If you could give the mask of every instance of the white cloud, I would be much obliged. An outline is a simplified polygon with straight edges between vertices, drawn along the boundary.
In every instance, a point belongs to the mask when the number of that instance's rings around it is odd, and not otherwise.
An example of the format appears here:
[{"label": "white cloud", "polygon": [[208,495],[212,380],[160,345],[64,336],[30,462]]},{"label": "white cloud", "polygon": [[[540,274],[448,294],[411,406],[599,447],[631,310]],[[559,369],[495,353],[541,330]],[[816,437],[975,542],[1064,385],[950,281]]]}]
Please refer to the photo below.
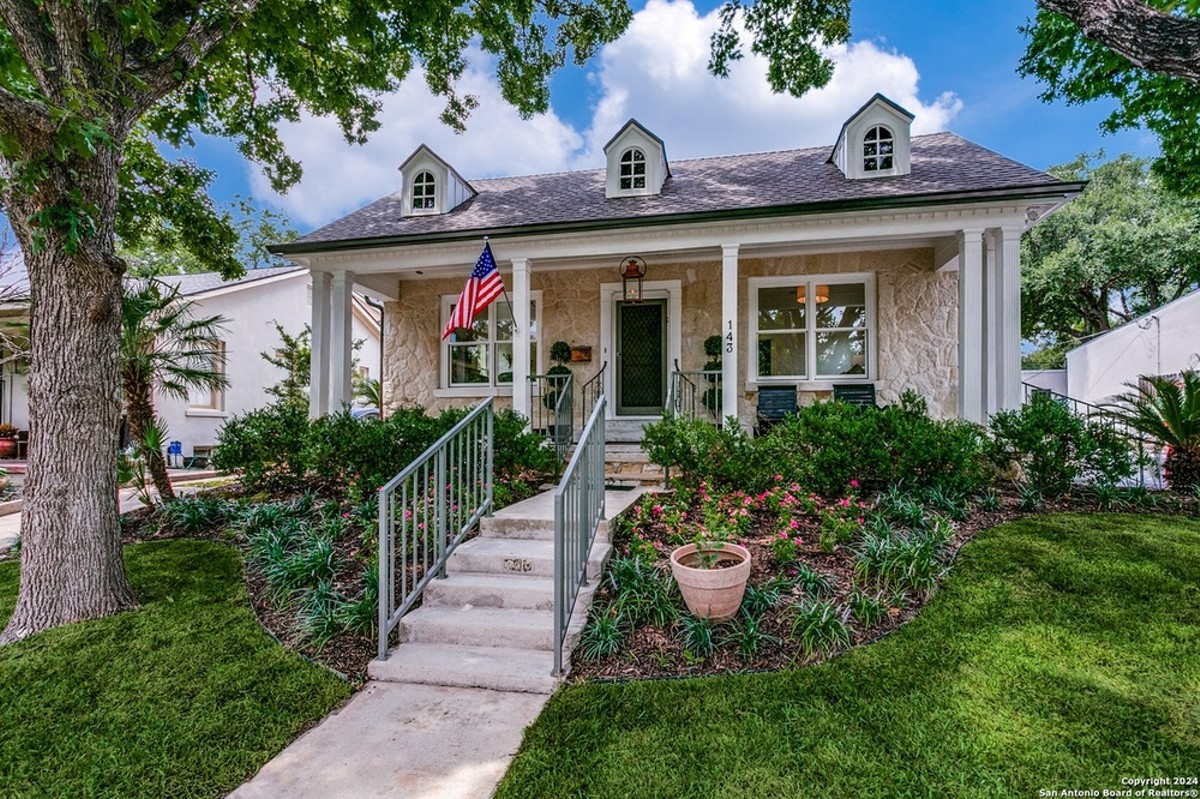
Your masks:
[{"label": "white cloud", "polygon": [[914,113],[913,133],[943,130],[959,111],[962,103],[948,91],[927,104],[918,95],[919,70],[909,57],[864,40],[830,51],[837,65],[830,85],[799,98],[773,94],[765,82],[766,60],[750,53],[733,65],[729,79],[716,79],[707,72],[709,37],[717,24],[717,11],[700,17],[690,0],[649,0],[620,40],[602,50],[597,71],[591,76],[600,95],[587,130],[578,131],[553,112],[524,121],[503,101],[486,62],[477,58],[461,89],[481,100],[464,134],[456,135],[437,119],[443,103],[429,93],[420,75],[413,75],[383,104],[382,127],[365,147],[346,145],[332,120],[308,119],[280,131],[291,153],[305,164],[305,180],[283,198],[272,195],[261,175],[252,177],[255,193],[279,205],[302,225],[318,225],[399,188],[398,166],[422,141],[469,179],[601,166],[601,148],[627,118],[635,117],[665,140],[670,159],[832,144],[843,121],[875,92],[881,92]]}]

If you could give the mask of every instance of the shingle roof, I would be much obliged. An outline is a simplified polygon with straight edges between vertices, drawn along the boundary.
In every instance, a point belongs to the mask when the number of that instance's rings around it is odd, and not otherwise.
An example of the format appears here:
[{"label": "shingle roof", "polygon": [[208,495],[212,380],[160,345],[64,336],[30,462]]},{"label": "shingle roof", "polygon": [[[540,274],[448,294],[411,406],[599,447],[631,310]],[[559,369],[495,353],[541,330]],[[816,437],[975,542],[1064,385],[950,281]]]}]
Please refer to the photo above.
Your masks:
[{"label": "shingle roof", "polygon": [[283,266],[247,270],[243,277],[230,280],[224,280],[218,272],[212,272],[185,274],[157,275],[157,280],[179,287],[181,294],[185,296],[192,296],[213,290],[233,286],[241,286],[275,276],[296,272],[304,271],[302,267],[294,266]]},{"label": "shingle roof", "polygon": [[624,222],[683,215],[867,201],[885,201],[933,195],[980,192],[1037,187],[1070,186],[1049,175],[1002,156],[948,132],[913,137],[911,141],[911,175],[863,180],[848,180],[827,160],[829,147],[704,158],[673,162],[671,175],[657,196],[606,199],[604,169],[471,181],[478,195],[447,214],[402,217],[403,192],[398,191],[278,248],[286,253],[328,248],[335,242],[437,236],[498,229],[573,223]]}]

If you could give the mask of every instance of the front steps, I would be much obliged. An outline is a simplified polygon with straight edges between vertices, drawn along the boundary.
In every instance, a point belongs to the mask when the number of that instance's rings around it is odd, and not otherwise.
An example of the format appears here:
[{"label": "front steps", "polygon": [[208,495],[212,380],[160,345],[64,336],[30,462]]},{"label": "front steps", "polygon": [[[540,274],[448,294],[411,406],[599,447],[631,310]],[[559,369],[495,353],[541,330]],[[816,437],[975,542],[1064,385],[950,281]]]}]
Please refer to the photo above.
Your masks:
[{"label": "front steps", "polygon": [[[462,543],[447,560],[447,579],[433,580],[425,590],[422,606],[406,615],[400,623],[401,644],[386,659],[371,662],[368,675],[374,680],[540,693],[552,693],[558,682],[553,676],[554,528],[553,492],[546,492],[483,518],[479,536]],[[581,631],[602,570],[611,550],[608,522],[636,502],[642,490],[605,492],[606,520],[601,522],[588,562],[589,584],[580,589],[564,649],[564,664],[569,664],[569,657]]]},{"label": "front steps", "polygon": [[624,443],[608,443],[605,452],[605,478],[608,485],[626,486],[661,487],[665,486],[665,473],[662,467],[651,462],[639,443],[632,444]]}]

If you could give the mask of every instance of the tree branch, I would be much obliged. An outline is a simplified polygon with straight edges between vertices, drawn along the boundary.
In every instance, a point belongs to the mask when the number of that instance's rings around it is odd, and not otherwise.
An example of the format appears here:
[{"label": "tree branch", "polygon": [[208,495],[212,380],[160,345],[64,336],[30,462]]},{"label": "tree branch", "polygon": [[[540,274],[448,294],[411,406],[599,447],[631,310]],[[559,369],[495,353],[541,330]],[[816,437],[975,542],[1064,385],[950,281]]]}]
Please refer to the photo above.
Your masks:
[{"label": "tree branch", "polygon": [[139,105],[148,109],[180,85],[179,73],[187,74],[206,58],[233,31],[254,11],[258,4],[258,0],[238,0],[226,11],[213,14],[207,18],[199,17],[194,21],[187,32],[167,55],[153,62],[141,64],[130,64],[130,72],[146,84]]},{"label": "tree branch", "polygon": [[48,109],[40,102],[22,98],[0,85],[0,124],[9,129],[10,132],[27,135],[53,133],[53,124]]},{"label": "tree branch", "polygon": [[1077,25],[1084,36],[1104,46],[1141,68],[1180,77],[1195,83],[1200,83],[1200,20],[1175,16],[1156,10],[1137,0],[1038,0],[1038,5],[1042,8],[1065,16]]},{"label": "tree branch", "polygon": [[47,96],[55,96],[61,87],[62,76],[59,61],[58,47],[37,7],[28,0],[0,0],[0,16],[11,35],[30,72],[42,93]]}]

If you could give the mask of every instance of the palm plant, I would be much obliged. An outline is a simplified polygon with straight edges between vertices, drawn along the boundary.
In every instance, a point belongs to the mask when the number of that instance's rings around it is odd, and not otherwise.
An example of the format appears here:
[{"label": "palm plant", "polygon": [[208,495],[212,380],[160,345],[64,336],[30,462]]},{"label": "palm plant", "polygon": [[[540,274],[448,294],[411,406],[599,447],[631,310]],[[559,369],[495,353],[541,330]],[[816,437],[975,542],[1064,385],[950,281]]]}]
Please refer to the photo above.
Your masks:
[{"label": "palm plant", "polygon": [[174,499],[161,446],[146,446],[148,436],[160,428],[153,401],[155,391],[183,399],[192,388],[219,390],[229,386],[224,371],[224,352],[215,346],[226,319],[220,316],[196,318],[194,303],[183,298],[178,288],[152,278],[127,284],[122,302],[122,321],[120,345],[122,386],[129,434],[133,440],[142,444],[142,458],[161,499]]},{"label": "palm plant", "polygon": [[1181,372],[1178,379],[1155,376],[1144,377],[1136,384],[1126,384],[1133,390],[1118,398],[1117,402],[1105,407],[1111,416],[1131,429],[1152,439],[1166,447],[1165,476],[1171,488],[1178,491],[1195,490],[1200,484],[1200,373],[1191,370]]}]

